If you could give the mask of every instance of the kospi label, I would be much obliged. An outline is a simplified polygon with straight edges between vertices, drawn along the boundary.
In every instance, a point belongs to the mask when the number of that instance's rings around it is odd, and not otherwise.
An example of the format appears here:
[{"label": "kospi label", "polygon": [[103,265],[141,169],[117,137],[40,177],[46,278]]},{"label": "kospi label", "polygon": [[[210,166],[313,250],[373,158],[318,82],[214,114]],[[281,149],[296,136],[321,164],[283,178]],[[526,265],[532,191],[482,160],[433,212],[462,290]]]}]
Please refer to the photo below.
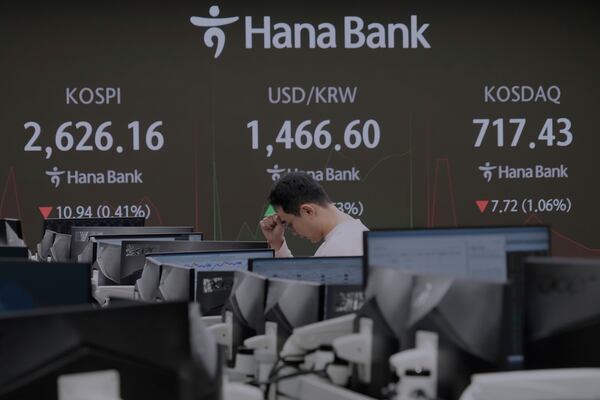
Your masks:
[{"label": "kospi label", "polygon": [[[405,49],[432,48],[425,34],[429,27],[429,23],[419,23],[417,15],[411,15],[408,21],[400,21],[392,23],[382,23],[374,21],[366,21],[360,16],[344,16],[342,23],[328,22],[313,23],[302,21],[277,21],[268,16],[259,17],[247,16],[243,18],[245,38],[244,45],[246,49],[260,48],[265,49],[300,49],[304,48],[315,49],[332,49],[336,48],[353,49],[365,48],[376,49],[387,49],[400,48]],[[215,47],[215,58],[219,57],[224,48],[226,39],[225,32],[221,27],[236,23],[240,20],[239,16],[220,17],[220,8],[214,4],[209,10],[210,17],[202,17],[194,16],[189,19],[194,26],[207,28],[204,35],[204,42],[207,47],[211,48]]]},{"label": "kospi label", "polygon": [[121,104],[121,87],[97,87],[93,88],[89,87],[66,87],[66,105],[88,105],[93,104],[98,105]]}]

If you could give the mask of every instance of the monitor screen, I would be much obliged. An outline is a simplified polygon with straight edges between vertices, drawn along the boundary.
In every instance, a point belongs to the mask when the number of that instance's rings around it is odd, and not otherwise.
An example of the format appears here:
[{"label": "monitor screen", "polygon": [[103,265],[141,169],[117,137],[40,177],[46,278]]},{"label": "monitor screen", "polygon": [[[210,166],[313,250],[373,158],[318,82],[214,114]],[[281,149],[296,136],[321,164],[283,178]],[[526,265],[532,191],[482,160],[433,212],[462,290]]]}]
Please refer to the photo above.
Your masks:
[{"label": "monitor screen", "polygon": [[375,230],[364,233],[365,269],[383,267],[399,268],[426,274],[440,275],[455,278],[465,278],[496,282],[505,282],[508,278],[507,269],[514,260],[514,255],[547,255],[550,250],[550,236],[548,226],[520,226],[514,227],[439,228],[426,229]]},{"label": "monitor screen", "polygon": [[323,283],[329,285],[363,285],[363,266],[362,257],[310,257],[306,258],[289,258],[257,259],[251,260],[249,267],[250,271],[269,278],[278,278],[309,281]]},{"label": "monitor screen", "polygon": [[42,263],[30,261],[7,260],[0,262],[0,314],[5,312],[38,308],[43,307],[91,303],[91,272],[89,264],[63,263]]},{"label": "monitor screen", "polygon": [[208,316],[213,315],[221,315],[222,310],[230,296],[234,285],[234,279],[235,273],[242,270],[232,271],[205,271],[197,270],[195,280],[195,299],[200,305],[202,315]]}]

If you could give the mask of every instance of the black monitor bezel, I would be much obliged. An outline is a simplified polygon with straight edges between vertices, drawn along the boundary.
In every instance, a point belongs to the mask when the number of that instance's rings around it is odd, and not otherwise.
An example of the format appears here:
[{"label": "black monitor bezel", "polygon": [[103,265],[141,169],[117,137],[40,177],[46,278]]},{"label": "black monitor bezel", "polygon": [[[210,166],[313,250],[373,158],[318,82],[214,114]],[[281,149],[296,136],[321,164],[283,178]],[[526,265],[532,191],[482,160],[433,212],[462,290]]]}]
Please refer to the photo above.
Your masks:
[{"label": "black monitor bezel", "polygon": [[150,253],[145,256],[148,257],[152,257],[170,255],[185,255],[202,254],[202,255],[206,254],[215,253],[213,254],[222,253],[240,253],[255,252],[270,251],[274,254],[274,250],[270,248],[254,248],[250,249],[244,249],[222,250],[195,251],[189,252],[168,252]]},{"label": "black monitor bezel", "polygon": [[[42,235],[47,228],[48,221],[59,221],[67,225],[67,232],[56,232],[59,233],[71,234],[71,228],[75,226],[86,227],[112,227],[123,226],[140,227],[145,226],[146,219],[143,217],[110,217],[106,218],[97,217],[93,218],[45,218],[42,227]],[[104,223],[100,225],[94,224],[86,224],[86,222],[97,221],[120,221],[124,221],[128,220],[133,223],[129,225],[112,225]],[[135,223],[140,223],[141,221],[141,225],[135,225]],[[76,225],[79,224],[83,223],[83,225]],[[68,222],[72,222],[69,225]]]},{"label": "black monitor bezel", "polygon": [[97,234],[89,235],[90,238],[102,238],[96,240],[109,239],[126,239],[132,237],[137,238],[141,237],[144,238],[148,237],[152,238],[157,237],[157,238],[164,237],[184,237],[192,235],[204,237],[204,232],[191,232],[187,233],[177,232],[174,233],[155,233],[127,234],[123,234],[107,235]]},{"label": "black monitor bezel", "polygon": [[[170,226],[166,227],[160,226],[107,226],[85,226],[74,225],[70,228],[92,228],[87,230],[92,231],[93,228],[105,229],[124,228],[142,228],[150,230],[155,229],[164,231],[162,232],[149,232],[145,233],[142,229],[142,232],[128,233],[110,233],[107,235],[103,233],[88,234],[88,241],[90,237],[109,236],[125,236],[134,235],[138,236],[149,235],[176,234],[188,234],[193,232],[194,228],[191,226]],[[86,242],[84,241],[76,240],[71,229],[72,243],[77,242]],[[168,230],[172,229],[172,231]]]}]

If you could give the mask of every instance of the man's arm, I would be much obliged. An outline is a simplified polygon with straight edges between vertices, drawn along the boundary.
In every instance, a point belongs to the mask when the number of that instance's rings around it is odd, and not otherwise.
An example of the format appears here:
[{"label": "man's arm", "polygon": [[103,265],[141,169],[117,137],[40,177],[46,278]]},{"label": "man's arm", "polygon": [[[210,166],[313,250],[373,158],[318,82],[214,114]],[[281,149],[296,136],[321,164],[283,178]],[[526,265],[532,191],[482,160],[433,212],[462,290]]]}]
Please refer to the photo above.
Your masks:
[{"label": "man's arm", "polygon": [[284,235],[285,227],[280,219],[276,214],[262,219],[259,224],[262,231],[271,248],[275,250],[275,256],[279,258],[286,257],[292,257],[292,253],[287,246]]},{"label": "man's arm", "polygon": [[280,258],[293,257],[293,256],[285,241],[285,239],[282,245],[279,249],[275,251],[275,256],[276,258]]}]

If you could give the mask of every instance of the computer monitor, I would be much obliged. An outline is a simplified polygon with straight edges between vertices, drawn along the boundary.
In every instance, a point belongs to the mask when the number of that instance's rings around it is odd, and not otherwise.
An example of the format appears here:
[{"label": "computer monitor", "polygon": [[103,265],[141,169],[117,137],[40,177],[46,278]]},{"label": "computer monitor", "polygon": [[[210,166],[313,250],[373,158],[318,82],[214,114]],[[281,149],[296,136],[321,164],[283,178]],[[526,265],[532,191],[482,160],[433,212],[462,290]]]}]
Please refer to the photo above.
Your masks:
[{"label": "computer monitor", "polygon": [[[175,241],[202,241],[203,233],[174,233],[158,234],[153,234],[106,235],[91,235],[88,244],[92,248],[90,261],[94,263],[94,267],[100,271],[98,278],[98,285],[134,285],[136,280],[141,276],[141,270],[143,266],[144,254],[136,254],[136,248],[128,244],[130,240],[134,240],[138,243],[145,243],[146,246],[158,248],[161,243]],[[138,260],[139,266],[132,262],[132,258]],[[79,260],[84,259],[83,255],[80,255]],[[125,255],[131,256],[125,259]]]},{"label": "computer monitor", "polygon": [[8,218],[0,218],[0,246],[25,246],[23,239],[22,227],[20,219]]},{"label": "computer monitor", "polygon": [[254,249],[252,250],[241,250],[221,252],[206,253],[216,256],[213,261],[208,255],[204,261],[197,264],[195,268],[195,291],[194,300],[200,304],[201,312],[205,315],[217,315],[221,314],[224,304],[230,296],[233,287],[234,271],[246,271],[248,268],[248,263],[254,258],[274,257],[274,251],[271,249]]},{"label": "computer monitor", "polygon": [[55,306],[79,304],[88,304],[92,303],[91,290],[91,270],[89,264],[63,263],[43,263],[20,260],[0,260],[0,314],[14,311]]},{"label": "computer monitor", "polygon": [[364,233],[364,259],[365,275],[368,279],[369,268],[388,267],[414,271],[420,274],[430,274],[462,279],[466,278],[496,282],[505,282],[509,277],[511,268],[515,267],[520,268],[525,257],[533,255],[548,255],[550,251],[550,233],[547,226],[506,226],[500,227],[437,228],[425,229],[392,229],[368,231]]},{"label": "computer monitor", "polygon": [[254,259],[250,261],[249,270],[269,278],[277,278],[318,282],[324,284],[324,319],[332,318],[358,311],[364,302],[363,279],[363,264],[362,257],[308,257],[304,258],[290,258]]},{"label": "computer monitor", "polygon": [[352,365],[352,375],[350,385],[352,389],[376,398],[385,397],[388,386],[395,378],[390,368],[390,357],[397,352],[414,348],[416,332],[420,330],[435,332],[439,335],[439,345],[437,372],[439,398],[459,398],[474,373],[500,369],[503,364],[503,323],[504,285],[500,283],[470,280],[462,280],[428,274],[418,275],[413,272],[391,268],[374,268],[370,273],[367,289],[367,301],[355,318],[355,332],[370,335],[372,344],[369,362],[364,365]]},{"label": "computer monitor", "polygon": [[349,387],[354,390],[376,398],[381,398],[385,389],[392,380],[392,374],[390,368],[390,357],[399,351],[401,342],[407,340],[407,329],[415,277],[411,272],[390,268],[379,268],[370,272],[369,281],[365,290],[365,301],[361,309],[357,311],[354,326],[354,332],[372,336],[372,345],[369,362],[364,365],[352,365]]},{"label": "computer monitor", "polygon": [[170,304],[155,304],[99,309],[63,309],[41,313],[33,313],[0,319],[0,336],[4,345],[0,346],[0,358],[5,365],[0,371],[0,399],[57,399],[57,380],[61,375],[95,371],[116,370],[120,376],[121,399],[219,399],[221,393],[219,368],[216,359],[212,364],[206,359],[192,356],[194,338],[200,335],[189,316],[190,312],[187,304],[174,303]]},{"label": "computer monitor", "polygon": [[233,272],[239,270],[248,270],[248,260],[255,258],[273,257],[274,253],[273,249],[247,249],[245,250],[232,250],[197,252],[152,254],[150,256],[161,264],[160,280],[158,289],[161,300],[170,301],[199,301],[203,315],[220,315],[223,304],[229,296],[231,290],[233,278]]},{"label": "computer monitor", "polygon": [[295,328],[307,325],[319,321],[323,319],[323,285],[317,282],[301,281],[277,278],[270,278],[267,282],[267,293],[265,307],[265,319],[266,323],[275,323],[277,326],[277,354],[281,351],[283,345]]},{"label": "computer monitor", "polygon": [[233,286],[229,297],[223,307],[223,320],[227,323],[231,323],[231,339],[230,348],[227,349],[227,359],[231,368],[235,365],[235,356],[245,340],[256,335],[264,334],[265,317],[264,316],[267,282],[267,278],[258,274],[247,271],[234,271]]},{"label": "computer monitor", "polygon": [[[178,241],[161,244],[161,249],[165,249],[166,253],[155,253],[158,254],[173,254],[179,252],[183,253],[209,251],[228,250],[259,249],[268,249],[268,243],[252,241],[248,242],[226,241],[212,241],[190,242]],[[160,298],[158,287],[160,280],[160,268],[161,262],[154,259],[149,261],[148,258],[152,256],[152,253],[147,253],[141,276],[135,283],[139,297],[145,301],[154,301]]]},{"label": "computer monitor", "polygon": [[0,258],[16,258],[29,259],[29,252],[27,247],[22,247],[18,246],[16,247],[12,247],[0,246]]},{"label": "computer monitor", "polygon": [[522,309],[524,290],[522,280],[523,265],[526,257],[533,256],[545,256],[550,254],[550,232],[548,226],[502,226],[498,227],[483,227],[375,230],[364,233],[364,264],[366,281],[370,272],[379,267],[387,267],[413,271],[419,274],[430,274],[462,279],[470,279],[493,282],[510,282],[505,288],[504,326],[511,327],[504,340],[505,368],[510,369],[519,369],[523,367],[523,335],[524,331]]},{"label": "computer monitor", "polygon": [[145,256],[149,254],[156,253],[196,252],[199,251],[222,250],[261,249],[268,249],[268,243],[259,241],[205,241],[198,237],[198,234],[193,233],[188,235],[188,239],[179,238],[175,241],[147,241],[131,239],[123,241],[121,249],[121,268],[129,276],[133,276],[134,272],[138,279],[140,277],[145,263]]},{"label": "computer monitor", "polygon": [[190,233],[194,231],[193,226],[144,226],[73,226],[71,229],[72,240],[71,249],[71,256],[74,260],[83,252],[91,236],[110,235],[154,234],[167,233]]},{"label": "computer monitor", "polygon": [[505,284],[496,282],[446,278],[429,275],[416,276],[412,297],[407,340],[400,343],[402,351],[415,348],[416,331],[428,331],[437,333],[438,339],[437,393],[439,398],[449,399],[454,398],[458,399],[470,383],[472,374],[503,370],[507,367],[506,358],[505,337],[511,332],[511,326],[504,325],[505,315]]},{"label": "computer monitor", "polygon": [[596,368],[600,367],[600,348],[597,341],[600,336],[600,259],[552,258],[528,258],[525,265],[525,300],[524,304],[526,321],[525,364],[527,369],[560,368],[573,368],[577,367]]}]

